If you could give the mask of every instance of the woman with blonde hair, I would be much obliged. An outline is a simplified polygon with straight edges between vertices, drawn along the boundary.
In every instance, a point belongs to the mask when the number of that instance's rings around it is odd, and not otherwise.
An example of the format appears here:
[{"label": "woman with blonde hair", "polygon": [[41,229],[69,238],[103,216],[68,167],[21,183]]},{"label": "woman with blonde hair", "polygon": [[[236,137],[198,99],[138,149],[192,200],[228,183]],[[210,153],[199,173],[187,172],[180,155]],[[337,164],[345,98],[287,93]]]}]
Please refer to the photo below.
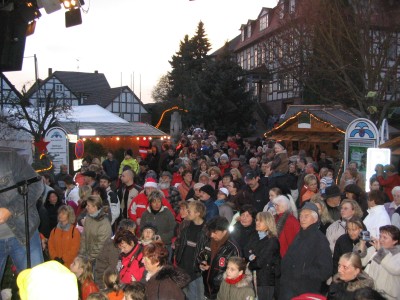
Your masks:
[{"label": "woman with blonde hair", "polygon": [[257,283],[256,284],[256,294],[260,300],[261,299],[272,300],[274,296],[275,287],[278,283],[278,278],[280,274],[280,247],[277,235],[277,230],[274,217],[270,212],[259,212],[256,217],[256,228],[258,235],[250,240],[244,251],[245,257],[249,264],[249,269],[256,272]]},{"label": "woman with blonde hair", "polygon": [[320,219],[320,224],[319,228],[322,233],[326,235],[327,228],[331,225],[334,221],[329,213],[325,202],[320,194],[318,193],[311,198],[310,202],[314,203],[317,206]]},{"label": "woman with blonde hair", "polygon": [[56,227],[51,231],[50,236],[48,242],[48,247],[50,259],[56,260],[68,268],[71,264],[74,259],[78,254],[80,245],[80,233],[74,224],[75,222],[75,214],[71,206],[66,205],[62,205],[58,210],[58,223]]},{"label": "woman with blonde hair", "polygon": [[210,177],[210,181],[209,183],[214,189],[218,189],[219,183],[222,179],[221,175],[221,171],[219,167],[215,166],[213,166],[208,169],[208,173]]},{"label": "woman with blonde hair", "polygon": [[340,210],[341,218],[330,225],[327,230],[326,235],[329,242],[332,253],[334,252],[335,243],[340,236],[346,233],[346,225],[347,221],[351,218],[356,217],[361,219],[363,215],[361,208],[358,203],[354,200],[346,199],[341,202],[340,206]]}]

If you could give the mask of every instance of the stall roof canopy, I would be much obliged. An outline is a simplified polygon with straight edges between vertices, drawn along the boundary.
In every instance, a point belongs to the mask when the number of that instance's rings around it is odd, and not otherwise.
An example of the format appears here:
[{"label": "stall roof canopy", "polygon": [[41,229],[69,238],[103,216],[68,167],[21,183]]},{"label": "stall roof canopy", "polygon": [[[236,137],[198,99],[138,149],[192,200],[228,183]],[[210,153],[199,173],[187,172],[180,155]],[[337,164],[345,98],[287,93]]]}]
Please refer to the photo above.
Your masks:
[{"label": "stall roof canopy", "polygon": [[[343,138],[343,134],[346,130],[349,124],[354,120],[361,117],[359,112],[355,110],[350,111],[345,109],[339,105],[332,106],[318,105],[290,105],[287,110],[284,116],[283,121],[281,124],[264,134],[265,137],[281,140],[306,141],[315,142],[321,141],[321,136],[319,135],[314,136],[309,134],[302,135],[296,132],[296,135],[285,132],[285,128],[287,127],[286,123],[290,122],[294,122],[296,116],[300,115],[302,112],[307,113],[316,119],[325,122],[335,129],[338,133],[329,135],[324,133],[323,142],[336,142]],[[389,130],[390,134],[398,134],[400,131],[390,125]]]},{"label": "stall roof canopy", "polygon": [[67,115],[59,117],[59,125],[65,129],[70,134],[78,134],[78,129],[96,129],[96,136],[164,136],[169,135],[164,132],[146,123],[138,122],[133,122],[131,123],[119,117],[98,105],[85,105],[81,106],[75,106],[69,111]]}]

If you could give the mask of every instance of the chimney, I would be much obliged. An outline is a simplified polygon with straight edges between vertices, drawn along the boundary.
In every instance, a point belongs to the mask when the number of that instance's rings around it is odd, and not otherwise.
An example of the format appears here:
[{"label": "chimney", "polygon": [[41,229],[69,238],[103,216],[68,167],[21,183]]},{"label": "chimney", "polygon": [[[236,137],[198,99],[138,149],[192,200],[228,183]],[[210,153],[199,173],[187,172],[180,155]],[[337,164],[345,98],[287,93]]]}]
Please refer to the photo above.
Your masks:
[{"label": "chimney", "polygon": [[52,73],[52,68],[48,68],[48,77],[52,76],[53,72]]},{"label": "chimney", "polygon": [[98,70],[95,70],[94,73],[97,74],[98,74]]}]

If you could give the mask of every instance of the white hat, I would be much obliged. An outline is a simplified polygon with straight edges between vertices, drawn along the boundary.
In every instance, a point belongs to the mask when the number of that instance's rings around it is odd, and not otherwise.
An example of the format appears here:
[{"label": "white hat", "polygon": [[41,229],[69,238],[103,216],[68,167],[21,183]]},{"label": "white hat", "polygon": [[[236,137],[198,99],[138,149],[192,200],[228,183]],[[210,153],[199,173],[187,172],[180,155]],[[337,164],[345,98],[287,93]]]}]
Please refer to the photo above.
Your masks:
[{"label": "white hat", "polygon": [[156,188],[158,187],[157,183],[155,179],[151,177],[150,177],[146,179],[144,186],[144,188],[148,187],[152,187]]},{"label": "white hat", "polygon": [[229,195],[229,191],[227,190],[228,189],[223,187],[219,189],[219,193],[220,192],[224,194],[228,197]]}]

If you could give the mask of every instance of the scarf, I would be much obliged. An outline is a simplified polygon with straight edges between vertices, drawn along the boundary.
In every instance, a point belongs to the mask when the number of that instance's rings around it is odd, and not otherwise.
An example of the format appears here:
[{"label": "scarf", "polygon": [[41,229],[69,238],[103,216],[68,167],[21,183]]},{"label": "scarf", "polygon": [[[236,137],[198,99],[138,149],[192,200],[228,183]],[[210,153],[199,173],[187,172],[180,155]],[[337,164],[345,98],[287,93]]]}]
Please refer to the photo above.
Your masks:
[{"label": "scarf", "polygon": [[94,219],[98,217],[101,211],[101,209],[92,214],[87,214],[91,217],[94,218]]},{"label": "scarf", "polygon": [[266,237],[267,236],[267,232],[265,231],[258,231],[259,238],[260,240]]},{"label": "scarf", "polygon": [[277,231],[277,233],[278,237],[279,237],[283,229],[288,217],[290,213],[289,211],[285,211],[283,214],[282,213],[276,223]]},{"label": "scarf", "polygon": [[231,285],[237,284],[239,282],[243,279],[245,274],[244,273],[240,275],[237,278],[233,279],[225,278],[225,282]]},{"label": "scarf", "polygon": [[59,222],[57,227],[64,231],[68,231],[71,225],[72,224],[68,223],[65,225],[64,225]]}]

